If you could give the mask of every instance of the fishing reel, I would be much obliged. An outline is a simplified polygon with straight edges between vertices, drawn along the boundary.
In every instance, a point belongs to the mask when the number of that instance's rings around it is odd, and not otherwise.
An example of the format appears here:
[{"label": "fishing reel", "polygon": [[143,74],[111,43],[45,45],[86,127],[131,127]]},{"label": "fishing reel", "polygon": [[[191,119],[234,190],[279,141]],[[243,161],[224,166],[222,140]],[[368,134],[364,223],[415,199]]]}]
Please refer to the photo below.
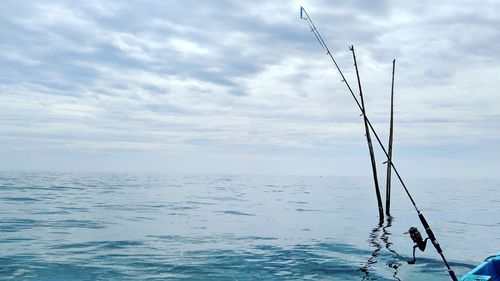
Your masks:
[{"label": "fishing reel", "polygon": [[430,237],[425,238],[425,240],[423,239],[421,234],[417,228],[415,227],[411,227],[408,231],[403,234],[409,234],[411,239],[414,243],[413,248],[413,259],[408,261],[407,260],[408,264],[414,264],[416,261],[415,252],[416,248],[419,248],[422,252],[425,251],[426,246],[428,238]]}]

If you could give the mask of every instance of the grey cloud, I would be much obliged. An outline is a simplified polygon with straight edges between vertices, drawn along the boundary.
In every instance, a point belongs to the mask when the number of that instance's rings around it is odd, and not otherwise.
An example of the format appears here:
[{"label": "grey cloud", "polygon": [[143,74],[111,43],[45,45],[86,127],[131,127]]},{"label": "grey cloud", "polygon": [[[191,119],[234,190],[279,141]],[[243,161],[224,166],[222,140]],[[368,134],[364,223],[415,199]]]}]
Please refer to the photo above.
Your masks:
[{"label": "grey cloud", "polygon": [[[326,56],[290,2],[192,1],[58,2],[40,1],[35,3],[8,1],[1,4],[7,16],[0,18],[0,45],[4,51],[0,56],[0,116],[5,146],[31,146],[39,140],[49,147],[87,147],[89,151],[122,146],[126,149],[179,149],[180,154],[188,148],[196,154],[227,149],[240,153],[283,153],[310,150],[312,156],[331,144],[352,146],[363,134],[358,113]],[[465,141],[477,143],[497,138],[498,125],[491,121],[500,101],[494,96],[499,44],[499,17],[490,11],[498,8],[494,1],[481,6],[470,2],[443,2],[367,1],[308,1],[305,5],[349,78],[353,78],[352,59],[347,47],[352,43],[357,47],[370,115],[384,130],[387,122],[390,64],[393,58],[398,58],[396,84],[398,108],[403,111],[396,117],[401,127],[398,136],[403,145],[441,144],[465,132],[470,136]]]}]

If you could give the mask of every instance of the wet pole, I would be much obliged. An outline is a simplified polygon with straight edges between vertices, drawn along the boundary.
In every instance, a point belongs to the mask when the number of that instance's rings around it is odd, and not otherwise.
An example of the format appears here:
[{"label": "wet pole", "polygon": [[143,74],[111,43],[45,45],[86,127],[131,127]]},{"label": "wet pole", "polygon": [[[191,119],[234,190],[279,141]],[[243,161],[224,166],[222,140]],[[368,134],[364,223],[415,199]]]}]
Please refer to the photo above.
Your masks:
[{"label": "wet pole", "polygon": [[395,58],[393,61],[392,77],[391,94],[391,103],[390,124],[389,135],[388,152],[387,163],[388,163],[387,167],[386,188],[386,215],[390,217],[390,212],[391,190],[391,161],[392,157],[393,135],[393,107],[394,87],[395,65]]},{"label": "wet pole", "polygon": [[375,157],[374,151],[369,128],[366,115],[366,108],[364,102],[364,100],[358,68],[354,47],[352,44],[350,47],[351,52],[352,52],[358,85],[361,104],[361,109],[364,120],[365,131],[371,162],[373,177],[375,188],[375,192],[376,194],[379,213],[379,217],[380,221],[383,221],[384,217],[383,205],[380,191],[377,173]]},{"label": "wet pole", "polygon": [[[408,189],[405,184],[396,167],[392,161],[389,163],[392,168],[410,200],[418,215],[419,219],[432,243],[438,253],[441,257],[445,265],[450,276],[453,281],[458,281],[457,277],[447,261],[441,248],[433,232],[425,218],[418,208]],[[346,80],[344,75],[337,63],[317,29],[309,16],[303,7],[301,7],[300,14],[301,18],[307,21],[310,28],[313,33],[320,44],[325,50],[331,59],[342,78],[342,82],[345,84],[356,103],[359,109],[363,112],[361,105],[355,95],[352,89]],[[371,131],[375,137],[380,147],[385,154],[388,159],[389,157],[388,153],[372,125],[368,117],[365,114],[365,118],[369,126]]]}]

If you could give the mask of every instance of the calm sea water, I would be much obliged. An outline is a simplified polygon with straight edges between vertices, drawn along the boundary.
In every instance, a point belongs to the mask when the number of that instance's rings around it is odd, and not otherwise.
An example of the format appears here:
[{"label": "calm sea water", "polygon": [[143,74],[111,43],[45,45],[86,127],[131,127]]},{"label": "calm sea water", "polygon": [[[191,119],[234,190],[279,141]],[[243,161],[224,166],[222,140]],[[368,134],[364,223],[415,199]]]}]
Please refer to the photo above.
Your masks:
[{"label": "calm sea water", "polygon": [[[399,185],[393,187],[393,219],[379,226],[373,188],[369,179],[330,177],[264,176],[190,176],[111,174],[37,173],[1,172],[0,180],[0,280],[450,280],[442,263],[431,244],[424,253],[417,252],[417,265],[406,264],[411,255],[412,242],[404,232],[411,226],[420,226],[414,211]],[[429,180],[407,182],[421,210],[429,221],[455,270],[460,276],[488,256],[500,251],[500,182],[491,180],[460,181]]]}]

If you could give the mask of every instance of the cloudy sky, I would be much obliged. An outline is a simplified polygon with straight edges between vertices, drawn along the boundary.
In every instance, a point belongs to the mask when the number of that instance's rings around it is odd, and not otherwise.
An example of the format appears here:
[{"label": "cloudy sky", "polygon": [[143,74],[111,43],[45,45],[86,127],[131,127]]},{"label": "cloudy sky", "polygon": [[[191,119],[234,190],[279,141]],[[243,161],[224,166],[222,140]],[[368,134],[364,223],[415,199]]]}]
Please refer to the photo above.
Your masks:
[{"label": "cloudy sky", "polygon": [[[500,1],[230,1],[7,1],[0,2],[0,166],[0,170],[124,171],[182,173],[240,173],[342,175],[369,175],[370,169],[362,118],[328,58],[299,15],[300,5],[307,9],[352,85],[355,81],[349,45],[355,44],[368,114],[383,140],[387,143],[392,59],[396,57],[394,161],[403,175],[414,177],[466,177],[495,178],[500,170]],[[378,152],[379,170],[384,174],[382,153]]]}]

